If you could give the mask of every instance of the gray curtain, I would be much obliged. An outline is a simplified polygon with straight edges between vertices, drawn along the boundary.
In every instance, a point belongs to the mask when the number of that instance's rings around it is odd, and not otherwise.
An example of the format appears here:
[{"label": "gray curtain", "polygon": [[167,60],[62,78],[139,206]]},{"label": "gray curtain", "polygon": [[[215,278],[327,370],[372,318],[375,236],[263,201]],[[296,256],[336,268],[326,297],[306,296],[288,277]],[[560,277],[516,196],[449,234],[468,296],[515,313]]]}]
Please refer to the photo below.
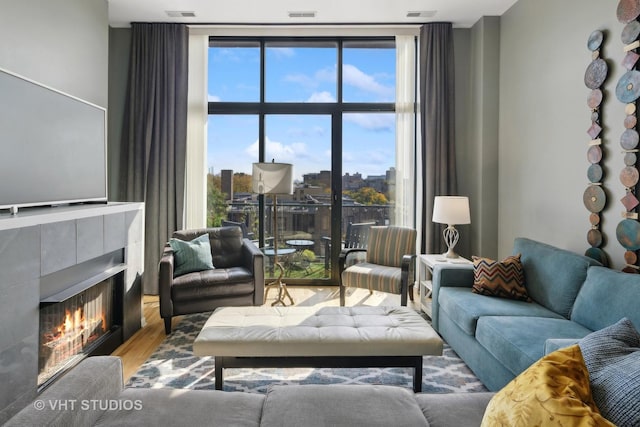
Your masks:
[{"label": "gray curtain", "polygon": [[422,170],[423,194],[423,215],[421,220],[422,240],[421,253],[443,253],[447,249],[442,236],[443,225],[435,224],[431,221],[435,196],[446,195],[456,195],[457,188],[455,152],[454,67],[453,42],[453,31],[451,23],[430,23],[422,26],[420,33],[420,50],[419,54],[421,119],[421,132],[423,144]]},{"label": "gray curtain", "polygon": [[121,200],[145,202],[145,256],[143,282],[144,294],[158,294],[158,265],[163,246],[173,231],[182,228],[183,216],[185,172],[188,71],[188,28],[181,24],[165,24],[133,23],[132,28],[131,50],[128,89],[123,127],[120,186]]}]

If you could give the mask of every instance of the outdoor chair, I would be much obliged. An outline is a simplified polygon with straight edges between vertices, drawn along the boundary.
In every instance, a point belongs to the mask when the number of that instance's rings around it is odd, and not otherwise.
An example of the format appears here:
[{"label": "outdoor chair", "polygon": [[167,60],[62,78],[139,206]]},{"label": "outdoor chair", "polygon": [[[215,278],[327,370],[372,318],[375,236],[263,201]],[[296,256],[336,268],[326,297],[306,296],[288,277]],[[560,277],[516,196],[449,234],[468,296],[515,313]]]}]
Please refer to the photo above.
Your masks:
[{"label": "outdoor chair", "polygon": [[[393,226],[370,226],[368,245],[366,249],[358,248],[345,249],[341,252],[339,260],[340,282],[340,305],[344,307],[346,287],[368,288],[371,294],[374,290],[401,295],[401,305],[407,306],[407,294],[413,302],[413,280],[414,271],[413,264],[415,253],[417,233],[415,229]],[[365,261],[347,267],[348,258],[357,252],[366,252]]]},{"label": "outdoor chair", "polygon": [[[349,249],[353,248],[366,249],[369,236],[369,231],[370,227],[374,226],[378,223],[374,222],[353,223],[348,223],[345,235],[345,239],[342,243],[342,249]],[[325,247],[325,272],[328,272],[330,268],[331,252],[331,238],[327,236],[322,237]]]}]

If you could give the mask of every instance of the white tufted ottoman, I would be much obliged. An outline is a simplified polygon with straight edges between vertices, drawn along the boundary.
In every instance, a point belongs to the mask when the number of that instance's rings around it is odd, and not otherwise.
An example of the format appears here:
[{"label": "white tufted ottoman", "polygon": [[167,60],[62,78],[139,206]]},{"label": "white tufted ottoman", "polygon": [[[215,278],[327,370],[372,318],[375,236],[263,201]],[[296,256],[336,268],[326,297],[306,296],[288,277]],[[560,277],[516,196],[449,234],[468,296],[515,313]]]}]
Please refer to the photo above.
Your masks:
[{"label": "white tufted ottoman", "polygon": [[345,368],[368,367],[414,367],[414,391],[422,391],[422,355],[442,355],[443,342],[426,320],[413,310],[406,307],[371,307],[367,306],[345,307],[261,307],[223,307],[214,311],[195,340],[193,347],[196,356],[215,356],[215,388],[221,391],[223,383],[223,368],[242,367],[324,367]]}]

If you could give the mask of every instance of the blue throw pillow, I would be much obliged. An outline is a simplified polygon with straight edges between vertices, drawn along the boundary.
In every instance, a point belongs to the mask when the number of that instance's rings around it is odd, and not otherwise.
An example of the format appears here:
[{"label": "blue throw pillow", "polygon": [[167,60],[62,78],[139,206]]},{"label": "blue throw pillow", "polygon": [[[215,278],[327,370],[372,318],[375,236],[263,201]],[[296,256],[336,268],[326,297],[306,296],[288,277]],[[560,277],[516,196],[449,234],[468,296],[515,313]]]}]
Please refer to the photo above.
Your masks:
[{"label": "blue throw pillow", "polygon": [[174,277],[186,274],[192,272],[207,270],[214,268],[212,260],[211,250],[208,233],[189,241],[185,241],[171,237],[169,243],[174,253]]},{"label": "blue throw pillow", "polygon": [[589,374],[593,398],[601,413],[607,419],[620,427],[640,426],[640,335],[630,320],[623,318],[615,324],[590,334],[579,341],[580,346]]}]

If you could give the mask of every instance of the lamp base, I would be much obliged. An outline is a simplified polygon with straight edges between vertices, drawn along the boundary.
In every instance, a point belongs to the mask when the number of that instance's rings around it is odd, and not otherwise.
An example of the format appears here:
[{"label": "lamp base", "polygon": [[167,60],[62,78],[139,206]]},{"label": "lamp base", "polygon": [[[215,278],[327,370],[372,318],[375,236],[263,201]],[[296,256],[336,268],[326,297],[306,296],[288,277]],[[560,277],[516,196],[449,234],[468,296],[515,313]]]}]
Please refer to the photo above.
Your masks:
[{"label": "lamp base", "polygon": [[443,236],[445,241],[447,245],[448,251],[442,255],[449,259],[454,259],[460,257],[454,252],[454,248],[457,243],[459,239],[459,233],[451,223],[443,232]]},{"label": "lamp base", "polygon": [[291,305],[294,305],[294,301],[287,289],[285,283],[281,280],[284,274],[284,268],[281,263],[275,261],[274,265],[280,269],[280,274],[278,278],[274,281],[270,283],[265,286],[265,294],[264,298],[266,302],[269,291],[274,287],[278,287],[278,298],[270,305],[274,306],[279,303],[286,307],[286,304],[284,298],[285,296],[289,298]]},{"label": "lamp base", "polygon": [[460,257],[458,254],[453,251],[453,248],[450,248],[448,251],[442,254],[445,258],[450,259],[455,259]]}]

